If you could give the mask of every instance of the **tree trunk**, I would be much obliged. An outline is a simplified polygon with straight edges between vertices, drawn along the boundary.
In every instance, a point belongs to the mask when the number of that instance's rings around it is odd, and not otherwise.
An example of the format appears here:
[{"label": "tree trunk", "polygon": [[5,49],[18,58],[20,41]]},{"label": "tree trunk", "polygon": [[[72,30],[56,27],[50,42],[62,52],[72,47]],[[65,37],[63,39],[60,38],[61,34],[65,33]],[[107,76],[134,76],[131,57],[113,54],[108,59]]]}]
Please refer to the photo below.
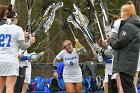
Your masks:
[{"label": "tree trunk", "polygon": [[134,2],[136,9],[137,15],[139,15],[140,17],[140,0],[134,0]]}]

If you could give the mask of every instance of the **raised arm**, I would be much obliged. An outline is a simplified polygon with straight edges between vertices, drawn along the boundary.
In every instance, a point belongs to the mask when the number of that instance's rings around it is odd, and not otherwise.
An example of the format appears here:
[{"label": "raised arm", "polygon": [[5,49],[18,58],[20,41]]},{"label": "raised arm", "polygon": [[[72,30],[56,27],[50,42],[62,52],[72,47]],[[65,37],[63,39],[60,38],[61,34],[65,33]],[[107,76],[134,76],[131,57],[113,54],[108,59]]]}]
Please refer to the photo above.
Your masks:
[{"label": "raised arm", "polygon": [[87,52],[84,46],[81,45],[78,39],[75,39],[75,46],[76,50],[79,55],[85,55]]}]

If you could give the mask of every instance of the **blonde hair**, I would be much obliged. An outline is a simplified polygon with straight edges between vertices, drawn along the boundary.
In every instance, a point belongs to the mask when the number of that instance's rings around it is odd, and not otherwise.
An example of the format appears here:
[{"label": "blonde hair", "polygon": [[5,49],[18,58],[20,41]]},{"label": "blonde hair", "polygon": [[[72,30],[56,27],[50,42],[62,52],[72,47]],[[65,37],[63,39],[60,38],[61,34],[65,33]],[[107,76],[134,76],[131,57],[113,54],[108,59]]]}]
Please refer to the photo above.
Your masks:
[{"label": "blonde hair", "polygon": [[129,2],[121,7],[121,11],[123,11],[127,12],[127,13],[129,17],[137,15],[136,14],[136,10],[134,4],[133,5],[132,1],[127,1]]}]

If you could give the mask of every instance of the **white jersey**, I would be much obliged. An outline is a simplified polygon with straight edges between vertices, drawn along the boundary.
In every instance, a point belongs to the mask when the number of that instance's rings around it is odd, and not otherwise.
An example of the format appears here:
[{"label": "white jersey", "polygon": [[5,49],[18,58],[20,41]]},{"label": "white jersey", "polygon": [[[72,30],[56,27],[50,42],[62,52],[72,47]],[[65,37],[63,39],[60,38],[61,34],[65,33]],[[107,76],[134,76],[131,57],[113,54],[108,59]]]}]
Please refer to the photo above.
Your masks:
[{"label": "white jersey", "polygon": [[66,50],[62,50],[56,57],[59,61],[60,60],[63,58],[64,63],[65,67],[64,65],[63,76],[63,78],[79,78],[80,77],[81,79],[82,75],[81,69],[78,63],[79,59],[79,53],[78,55],[75,48],[73,48],[73,51],[70,55]]},{"label": "white jersey", "polygon": [[[113,67],[113,61],[112,59],[112,63],[106,63],[105,66],[105,75],[104,82],[108,82],[108,75],[112,75]],[[111,37],[115,38],[113,34],[114,33],[118,33],[121,22],[122,19],[119,19],[115,20],[115,21],[113,25],[113,28],[111,30],[112,34],[111,32]],[[106,55],[111,55],[109,54],[112,49],[111,45],[110,47],[109,45],[108,48],[110,51],[106,51]],[[114,59],[114,58],[115,57],[111,58]],[[113,79],[115,78],[113,77],[112,77]]]},{"label": "white jersey", "polygon": [[24,40],[24,34],[22,28],[18,26],[13,24],[14,25],[9,25],[5,24],[1,26],[0,27],[0,60],[1,58],[0,63],[2,62],[7,63],[19,63],[18,56],[18,41],[20,40]]},{"label": "white jersey", "polygon": [[113,29],[112,27],[111,32],[113,32],[118,33],[121,22],[122,19],[119,19],[115,20],[115,21],[113,25]]},{"label": "white jersey", "polygon": [[[21,61],[19,62],[19,66],[28,66],[28,60]],[[23,53],[24,52],[23,56],[29,56],[29,54],[28,53],[27,50],[22,50],[22,49],[19,49],[19,53]],[[25,52],[24,51],[25,51]]]},{"label": "white jersey", "polygon": [[139,51],[139,55],[137,67],[137,71],[140,71],[140,53]]},{"label": "white jersey", "polygon": [[[30,84],[31,78],[31,62],[29,62],[29,60],[23,60],[25,61],[20,61],[19,64],[20,68],[22,66],[27,66],[25,73],[25,76],[24,83],[26,83]],[[30,54],[28,54],[27,50],[25,50],[19,49],[19,53],[23,53],[24,52],[23,56],[30,56]],[[37,55],[37,54],[36,53],[36,55]],[[30,61],[31,61],[32,60],[30,60]]]}]

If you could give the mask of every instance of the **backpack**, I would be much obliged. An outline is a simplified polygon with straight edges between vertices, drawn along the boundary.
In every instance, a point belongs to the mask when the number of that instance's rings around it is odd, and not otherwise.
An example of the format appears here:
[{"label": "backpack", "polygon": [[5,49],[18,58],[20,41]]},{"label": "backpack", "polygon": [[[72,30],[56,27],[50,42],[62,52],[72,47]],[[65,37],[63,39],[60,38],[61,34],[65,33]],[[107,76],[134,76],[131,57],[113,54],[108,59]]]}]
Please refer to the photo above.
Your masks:
[{"label": "backpack", "polygon": [[86,92],[92,92],[96,91],[97,87],[96,86],[96,80],[92,78],[94,77],[91,76],[86,76],[83,82],[83,87],[85,88]]},{"label": "backpack", "polygon": [[53,76],[50,80],[50,85],[51,83],[50,87],[51,91],[56,92],[61,90],[65,90],[65,84],[63,78],[63,72],[64,66],[64,62],[57,62],[56,64],[57,68],[58,78],[53,78]]},{"label": "backpack", "polygon": [[92,76],[94,79],[96,76],[97,63],[96,63],[92,61],[86,61],[88,62],[83,62],[81,66],[82,73],[84,78],[87,76]]},{"label": "backpack", "polygon": [[63,79],[63,75],[62,77],[63,73],[64,65],[64,62],[58,62],[56,63],[58,76],[59,79]]},{"label": "backpack", "polygon": [[63,91],[64,90],[60,83],[59,79],[57,78],[52,77],[51,79],[50,77],[50,88],[51,92]]},{"label": "backpack", "polygon": [[45,86],[44,87],[44,92],[42,93],[51,93],[51,91],[49,87],[50,87],[49,83],[50,85],[50,79],[45,78],[43,81]]},{"label": "backpack", "polygon": [[100,76],[96,76],[96,85],[97,89],[95,90],[99,91],[104,89],[103,83],[104,81],[104,77]]},{"label": "backpack", "polygon": [[33,79],[32,86],[33,84],[34,90],[32,91],[43,91],[44,89],[45,84],[44,83],[43,79],[45,79],[41,76],[35,76]]}]

